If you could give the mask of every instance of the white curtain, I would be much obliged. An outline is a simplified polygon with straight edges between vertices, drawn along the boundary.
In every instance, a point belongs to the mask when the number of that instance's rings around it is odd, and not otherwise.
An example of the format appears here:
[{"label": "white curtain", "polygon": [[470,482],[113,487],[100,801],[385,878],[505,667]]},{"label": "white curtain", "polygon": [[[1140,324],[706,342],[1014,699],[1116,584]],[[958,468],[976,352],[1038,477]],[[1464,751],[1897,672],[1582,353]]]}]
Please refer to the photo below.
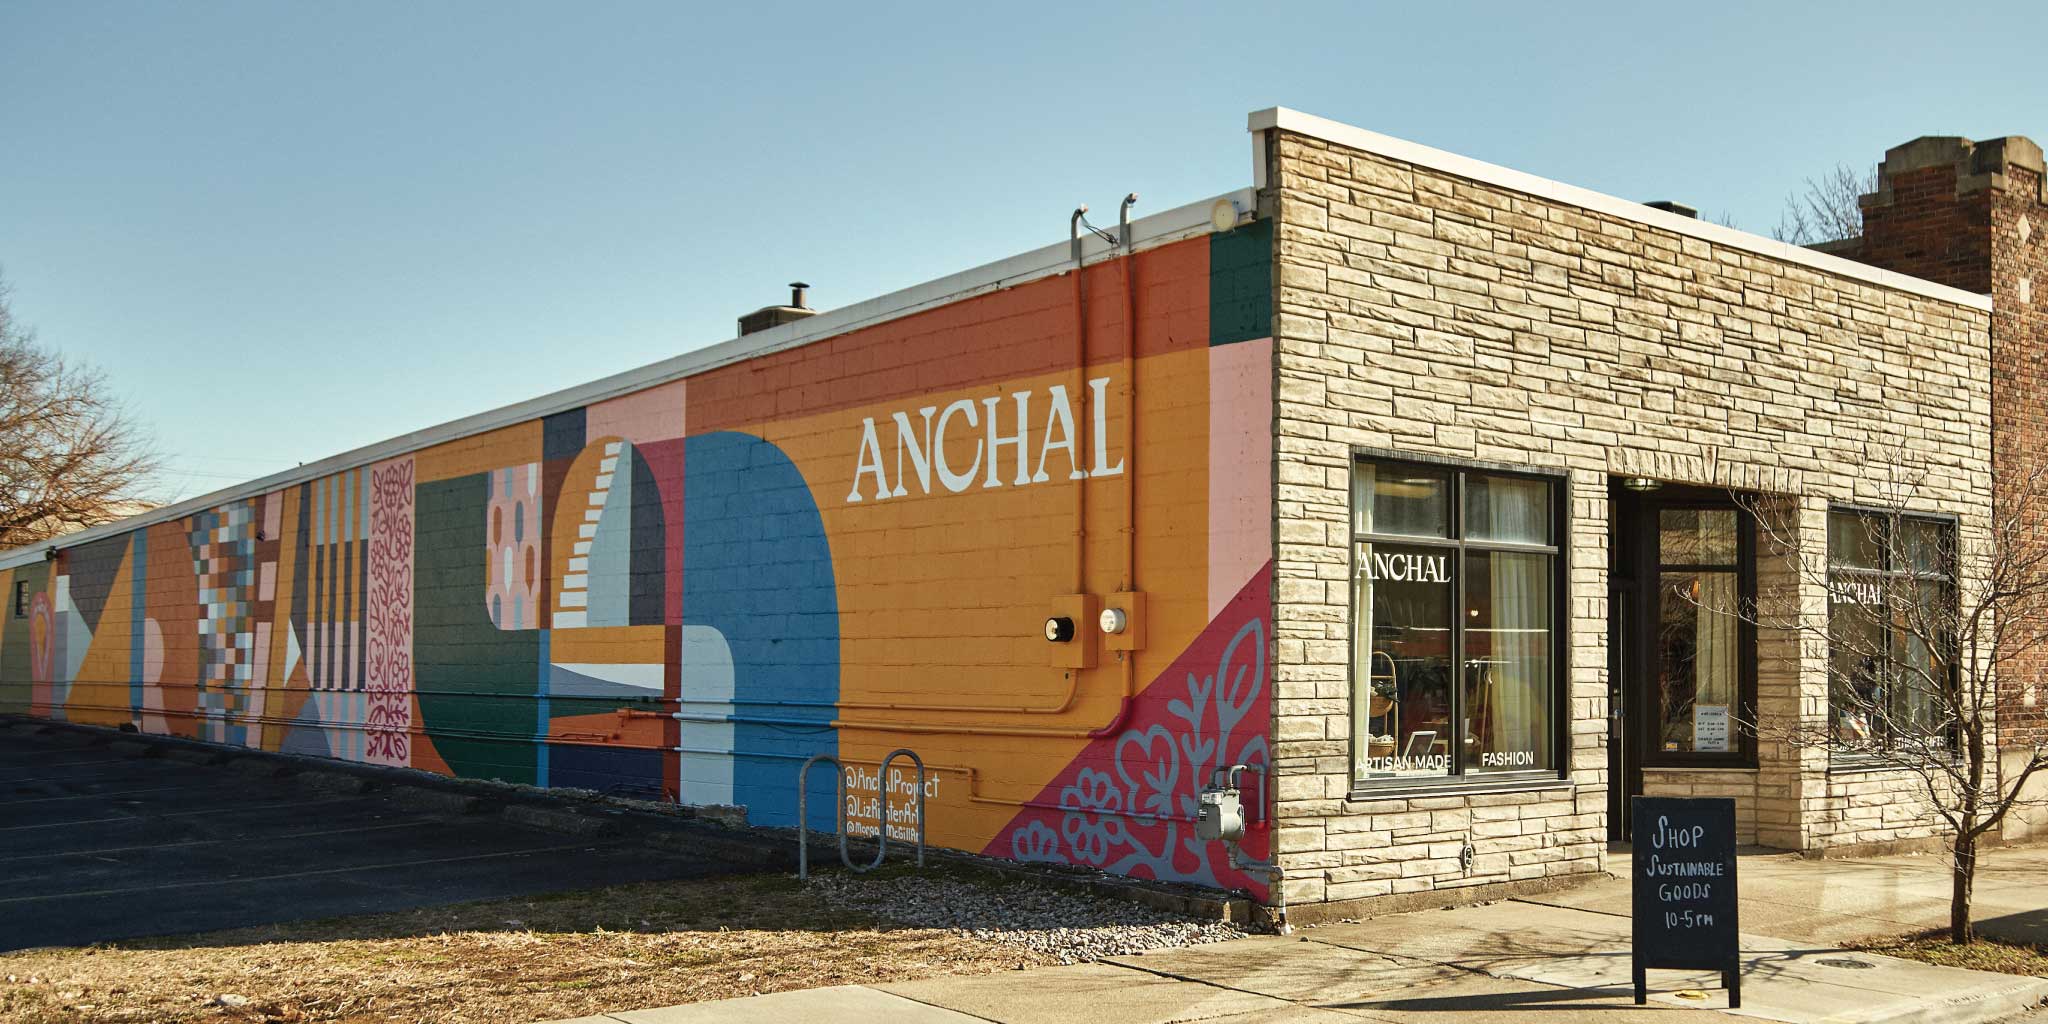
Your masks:
[{"label": "white curtain", "polygon": [[[1490,554],[1492,613],[1492,663],[1482,667],[1478,692],[1470,698],[1483,703],[1491,751],[1506,753],[1525,751],[1536,754],[1536,763],[1525,767],[1548,767],[1546,738],[1550,735],[1551,629],[1550,555],[1495,552]],[[1547,539],[1546,487],[1538,481],[1519,482],[1495,478],[1488,481],[1490,491],[1488,537],[1541,542]],[[1472,715],[1482,714],[1481,708],[1471,708]]]},{"label": "white curtain", "polygon": [[1355,546],[1356,558],[1354,573],[1354,632],[1352,648],[1354,657],[1352,707],[1354,756],[1362,760],[1367,754],[1372,736],[1370,725],[1371,711],[1374,639],[1374,589],[1369,578],[1368,569],[1372,548],[1368,543]]},{"label": "white curtain", "polygon": [[[1366,755],[1371,737],[1370,722],[1374,608],[1373,591],[1368,575],[1371,545],[1356,545],[1354,568],[1353,653],[1355,665],[1353,672],[1353,756],[1362,760]],[[1354,465],[1353,507],[1355,531],[1370,532],[1373,526],[1372,503],[1376,473],[1372,463]]]},{"label": "white curtain", "polygon": [[[1736,672],[1737,642],[1736,573],[1700,573],[1696,620],[1694,706],[1715,705],[1726,707],[1730,731],[1727,746],[1716,746],[1715,750],[1732,749],[1733,708]],[[1694,750],[1700,749],[1695,736]]]}]

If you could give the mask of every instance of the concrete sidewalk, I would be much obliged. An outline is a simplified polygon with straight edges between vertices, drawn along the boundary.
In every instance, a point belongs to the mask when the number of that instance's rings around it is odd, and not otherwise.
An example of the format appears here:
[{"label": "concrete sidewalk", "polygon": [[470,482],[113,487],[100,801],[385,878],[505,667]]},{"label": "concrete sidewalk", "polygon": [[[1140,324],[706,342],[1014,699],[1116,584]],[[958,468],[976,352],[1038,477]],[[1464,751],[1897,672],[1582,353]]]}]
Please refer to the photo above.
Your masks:
[{"label": "concrete sidewalk", "polygon": [[[1258,937],[1067,967],[870,986],[842,986],[583,1018],[580,1024],[725,1024],[729,1022],[886,1022],[890,1024],[1044,1024],[1080,1020],[1093,1024],[1253,1024],[1456,1021],[1491,1022],[1598,1019],[1616,1024],[1725,1020],[1730,1015],[1799,1024],[1983,1024],[2024,1013],[2048,1000],[2048,980],[1962,970],[1843,950],[1842,944],[1939,927],[1947,922],[1948,865],[1938,856],[1818,861],[1763,853],[1742,858],[1743,1008],[1730,1010],[1716,974],[1652,970],[1650,1006],[1634,1006],[1629,974],[1629,882],[1613,877],[1560,893],[1486,905],[1400,914],[1307,929],[1291,937]],[[2048,909],[2048,848],[1995,850],[1980,868],[1976,904],[1984,933],[2041,942]]]},{"label": "concrete sidewalk", "polygon": [[[1949,861],[1938,854],[1816,860],[1789,853],[1743,854],[1739,864],[1742,923],[1748,931],[1811,943],[1834,945],[1948,927],[1951,884]],[[2014,941],[2048,945],[2048,846],[2018,846],[1987,849],[1980,862],[1974,887],[1973,916],[1979,934]],[[1612,876],[1556,893],[1528,898],[1533,902],[1627,916],[1631,906],[1628,880]]]},{"label": "concrete sidewalk", "polygon": [[1714,974],[1653,970],[1651,1006],[1635,1007],[1630,986],[1627,917],[1518,901],[1440,911],[1426,911],[1309,929],[1293,937],[1258,937],[1067,967],[882,985],[837,987],[583,1018],[582,1024],[724,1024],[728,1022],[836,1022],[1049,1024],[1083,1019],[1093,1024],[1167,1024],[1182,1021],[1250,1024],[1432,1021],[1510,1022],[1583,1018],[1593,1013],[1616,1024],[1717,1019],[1720,1013],[1798,1024],[1977,1024],[2019,1014],[2048,1000],[2048,980],[1959,970],[1745,933],[1744,1006],[1730,1011]]}]

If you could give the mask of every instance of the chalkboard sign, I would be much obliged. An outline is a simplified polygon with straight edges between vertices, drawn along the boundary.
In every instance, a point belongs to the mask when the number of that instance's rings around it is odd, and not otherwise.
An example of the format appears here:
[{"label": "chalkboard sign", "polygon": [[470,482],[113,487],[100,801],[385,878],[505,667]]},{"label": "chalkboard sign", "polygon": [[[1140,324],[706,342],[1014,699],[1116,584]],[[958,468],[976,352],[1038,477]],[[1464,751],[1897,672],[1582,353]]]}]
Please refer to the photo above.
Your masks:
[{"label": "chalkboard sign", "polygon": [[1720,970],[1731,1008],[1740,1007],[1740,969],[1734,803],[1732,799],[1634,797],[1633,802],[1632,901],[1633,905],[1632,964],[1636,1004],[1647,1003],[1646,969]]}]

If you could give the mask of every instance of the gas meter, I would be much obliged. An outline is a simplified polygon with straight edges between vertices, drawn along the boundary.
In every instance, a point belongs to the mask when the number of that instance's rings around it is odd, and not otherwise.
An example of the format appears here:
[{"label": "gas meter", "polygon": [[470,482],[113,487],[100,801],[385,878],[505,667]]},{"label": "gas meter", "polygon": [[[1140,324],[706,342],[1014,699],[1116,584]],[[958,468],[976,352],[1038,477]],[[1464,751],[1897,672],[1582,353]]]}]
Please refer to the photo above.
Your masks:
[{"label": "gas meter", "polygon": [[1243,839],[1245,832],[1245,821],[1240,792],[1234,785],[1220,784],[1213,780],[1199,793],[1196,835],[1200,841],[1238,841]]}]

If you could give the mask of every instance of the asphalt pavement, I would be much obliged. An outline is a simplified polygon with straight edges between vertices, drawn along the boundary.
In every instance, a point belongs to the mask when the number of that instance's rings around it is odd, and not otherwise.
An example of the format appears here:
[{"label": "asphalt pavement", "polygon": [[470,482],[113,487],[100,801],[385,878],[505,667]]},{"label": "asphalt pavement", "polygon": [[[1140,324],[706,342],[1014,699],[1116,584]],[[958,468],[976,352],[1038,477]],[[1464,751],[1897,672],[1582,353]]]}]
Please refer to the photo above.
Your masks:
[{"label": "asphalt pavement", "polygon": [[360,778],[272,758],[238,758],[197,749],[169,750],[134,739],[14,723],[0,729],[0,951],[250,926],[654,880],[702,877],[733,870],[731,863],[655,850],[624,836],[578,835],[529,827],[505,819],[489,801],[399,787],[381,790]]}]

